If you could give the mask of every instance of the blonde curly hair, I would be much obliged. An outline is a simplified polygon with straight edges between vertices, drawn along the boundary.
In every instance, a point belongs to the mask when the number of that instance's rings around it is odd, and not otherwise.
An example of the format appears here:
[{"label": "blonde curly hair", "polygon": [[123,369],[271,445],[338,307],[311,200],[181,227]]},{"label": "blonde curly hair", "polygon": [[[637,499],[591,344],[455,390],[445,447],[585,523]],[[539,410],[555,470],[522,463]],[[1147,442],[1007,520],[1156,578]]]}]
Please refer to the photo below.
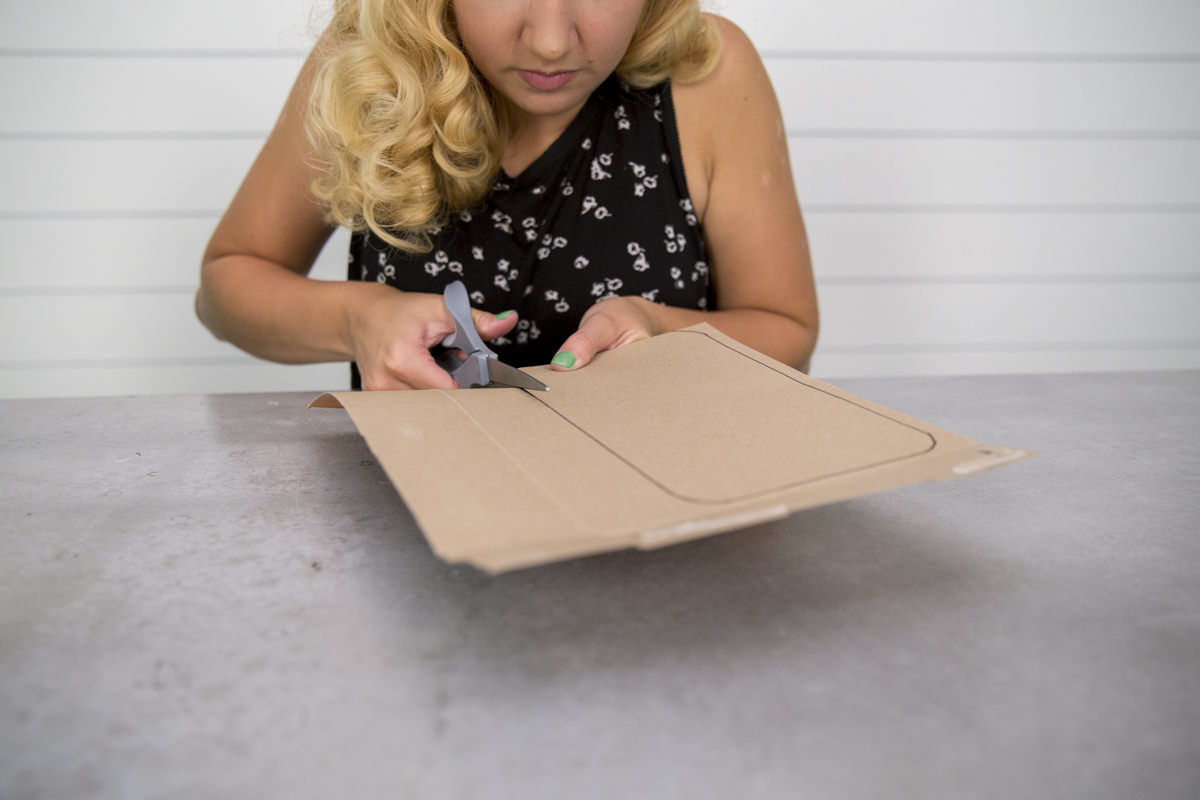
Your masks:
[{"label": "blonde curly hair", "polygon": [[[330,221],[357,231],[369,228],[390,245],[411,253],[430,250],[429,231],[444,224],[450,213],[473,207],[487,194],[497,177],[510,126],[502,104],[473,68],[460,43],[451,0],[337,0],[332,21],[324,37],[305,125],[321,174],[312,184],[313,195],[327,207]],[[715,67],[721,44],[713,26],[700,12],[698,0],[647,0],[631,42],[615,74],[636,89],[652,86],[669,77],[682,82],[700,79]]]}]

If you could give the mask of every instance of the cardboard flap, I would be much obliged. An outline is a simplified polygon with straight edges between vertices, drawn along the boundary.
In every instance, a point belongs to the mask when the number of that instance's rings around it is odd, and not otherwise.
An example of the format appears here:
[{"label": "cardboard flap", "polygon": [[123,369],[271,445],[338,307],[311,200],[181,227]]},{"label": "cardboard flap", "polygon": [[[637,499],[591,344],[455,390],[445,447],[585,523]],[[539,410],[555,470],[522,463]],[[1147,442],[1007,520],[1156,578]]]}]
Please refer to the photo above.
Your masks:
[{"label": "cardboard flap", "polygon": [[603,353],[584,369],[561,373],[542,366],[527,371],[551,387],[546,393],[513,389],[323,394],[311,406],[346,409],[440,556],[495,571],[624,547],[655,547],[779,518],[795,510],[920,481],[962,477],[1027,456],[1024,451],[986,446],[850,394],[769,359],[703,324]]},{"label": "cardboard flap", "polygon": [[940,443],[928,430],[827,390],[805,376],[730,343],[710,328],[692,328],[609,353],[598,370],[563,373],[549,393],[537,398],[666,493],[696,504],[723,504],[755,497],[853,470],[861,469],[930,452]]},{"label": "cardboard flap", "polygon": [[336,393],[324,393],[309,403],[309,408],[315,408],[338,409],[344,408]]}]

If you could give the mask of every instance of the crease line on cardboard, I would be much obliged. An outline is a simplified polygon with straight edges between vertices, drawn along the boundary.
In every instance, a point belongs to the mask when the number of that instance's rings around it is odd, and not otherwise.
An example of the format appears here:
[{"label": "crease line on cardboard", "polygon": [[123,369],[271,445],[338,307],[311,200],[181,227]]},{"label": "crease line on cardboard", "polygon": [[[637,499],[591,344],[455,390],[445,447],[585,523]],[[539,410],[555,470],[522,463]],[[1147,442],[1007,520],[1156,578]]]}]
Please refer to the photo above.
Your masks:
[{"label": "crease line on cardboard", "polygon": [[[532,473],[483,425],[453,396],[453,391],[441,391],[442,395],[448,398],[477,429],[482,432],[505,457],[512,464],[580,529],[590,531],[594,530],[592,526],[587,525],[583,519],[568,505],[561,501]],[[520,390],[532,398],[531,394],[526,390]]]},{"label": "crease line on cardboard", "polygon": [[[824,394],[866,412],[883,418],[893,423],[930,437],[931,445],[927,452],[931,452],[939,444],[932,433],[909,422],[897,419],[869,406],[862,402],[857,402],[860,398],[849,398],[802,380],[769,363],[714,337],[706,331],[689,328],[684,328],[670,333],[700,335],[712,342],[736,354],[810,390]],[[806,373],[798,372],[803,377],[809,377]],[[902,413],[889,408],[896,413]]]},{"label": "crease line on cardboard", "polygon": [[930,441],[926,449],[866,465],[767,488],[741,496],[715,499],[690,496],[672,489],[646,470],[589,431],[551,403],[550,399],[527,393],[531,398],[556,415],[615,458],[666,494],[684,502],[696,505],[718,506],[750,501],[776,493],[841,477],[857,472],[884,467],[932,453],[942,445],[941,441],[931,432],[870,407],[799,379],[724,342],[704,331],[687,328],[662,335],[696,334],[806,389],[819,392],[841,402],[925,436]]}]

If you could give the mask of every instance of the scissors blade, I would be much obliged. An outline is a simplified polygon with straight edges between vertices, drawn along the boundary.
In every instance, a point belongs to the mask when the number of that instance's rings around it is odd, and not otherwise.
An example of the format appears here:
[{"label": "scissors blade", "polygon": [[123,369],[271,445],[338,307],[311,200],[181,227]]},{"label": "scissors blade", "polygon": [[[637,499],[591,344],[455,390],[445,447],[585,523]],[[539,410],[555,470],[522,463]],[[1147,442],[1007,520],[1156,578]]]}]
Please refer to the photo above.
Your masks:
[{"label": "scissors blade", "polygon": [[489,358],[487,363],[492,385],[501,385],[531,390],[544,391],[550,391],[548,386],[516,368],[510,366],[494,358]]}]

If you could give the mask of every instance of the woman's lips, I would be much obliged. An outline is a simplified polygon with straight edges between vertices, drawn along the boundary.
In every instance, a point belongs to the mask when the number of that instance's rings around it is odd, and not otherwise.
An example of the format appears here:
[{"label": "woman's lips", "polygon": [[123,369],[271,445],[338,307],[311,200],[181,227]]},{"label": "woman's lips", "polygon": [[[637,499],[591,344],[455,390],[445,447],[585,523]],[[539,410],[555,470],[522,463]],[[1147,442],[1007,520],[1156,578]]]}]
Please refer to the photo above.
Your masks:
[{"label": "woman's lips", "polygon": [[574,71],[567,71],[552,73],[547,73],[525,70],[517,70],[520,77],[532,88],[543,91],[550,91],[560,88],[572,79],[575,73]]}]

